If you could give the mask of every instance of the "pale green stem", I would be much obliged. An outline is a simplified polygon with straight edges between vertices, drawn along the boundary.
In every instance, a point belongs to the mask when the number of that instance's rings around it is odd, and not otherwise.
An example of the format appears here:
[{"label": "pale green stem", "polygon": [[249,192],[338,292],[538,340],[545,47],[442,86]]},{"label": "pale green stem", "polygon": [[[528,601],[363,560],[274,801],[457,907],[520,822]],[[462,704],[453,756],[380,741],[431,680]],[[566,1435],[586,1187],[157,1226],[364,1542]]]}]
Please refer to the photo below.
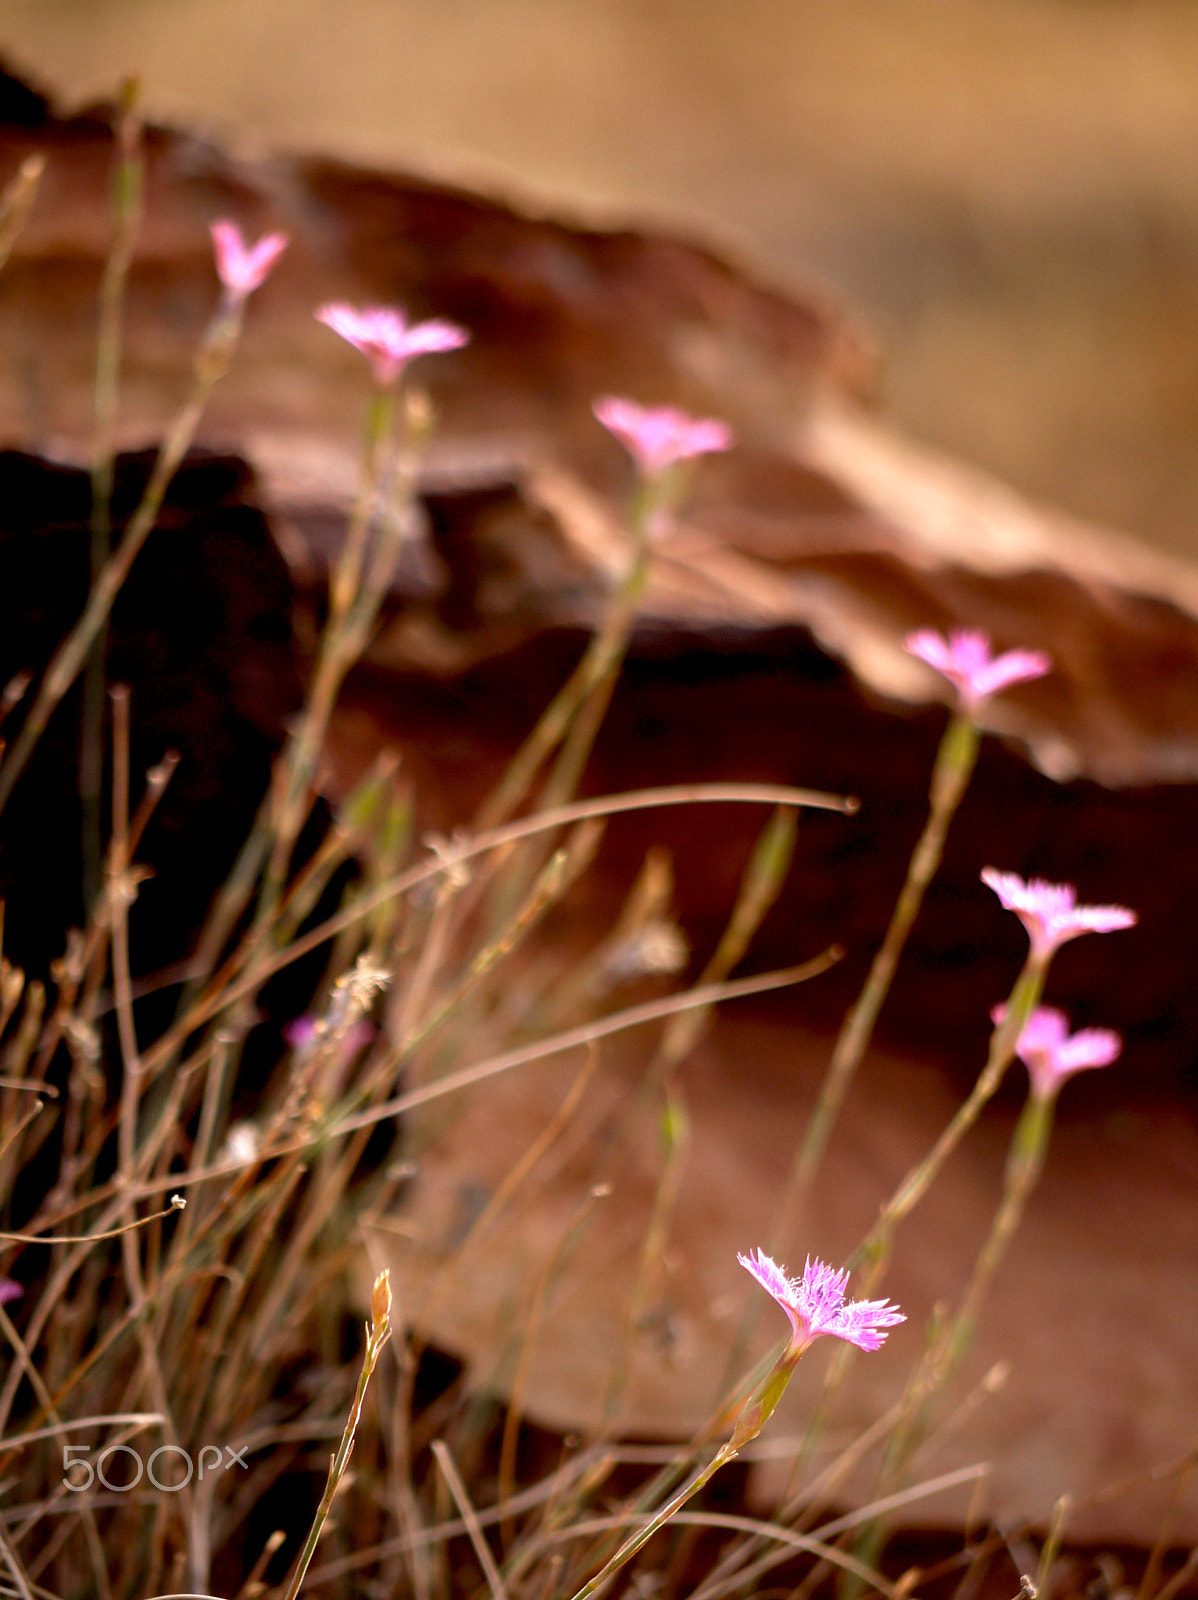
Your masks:
[{"label": "pale green stem", "polygon": [[[948,1124],[927,1156],[912,1168],[889,1201],[881,1209],[879,1218],[849,1261],[850,1269],[866,1264],[869,1272],[860,1292],[865,1299],[874,1292],[885,1268],[895,1228],[910,1214],[997,1089],[1014,1054],[1015,1043],[1042,992],[1049,962],[1030,953],[1008,999],[1005,1018],[992,1034],[986,1063],[971,1093]],[[808,1459],[828,1419],[831,1402],[847,1375],[850,1350],[844,1347],[829,1366],[821,1402],[809,1426],[792,1468],[791,1482]]]},{"label": "pale green stem", "polygon": [[[117,414],[125,295],[141,214],[143,179],[141,125],[136,108],[139,84],[132,78],[123,86],[117,133],[117,158],[113,179],[112,205],[115,222],[114,238],[101,282],[94,391],[94,433],[91,470],[90,583],[95,585],[111,552],[111,501],[114,478],[114,443]],[[100,891],[102,864],[101,809],[105,683],[108,626],[105,620],[90,651],[84,673],[79,780],[83,828],[84,906],[90,908]]]},{"label": "pale green stem", "polygon": [[0,270],[5,265],[32,209],[44,170],[46,157],[38,153],[25,157],[0,201]]},{"label": "pale green stem", "polygon": [[571,1599],[588,1600],[707,1484],[719,1469],[735,1458],[741,1449],[758,1435],[779,1402],[806,1347],[788,1344],[755,1393],[744,1406],[731,1437],[712,1458],[671,1500],[621,1546],[595,1575]]},{"label": "pale green stem", "polygon": [[1028,1018],[1039,1002],[1047,971],[1047,960],[1030,953],[1012,991],[1004,1018],[991,1035],[988,1059],[971,1092],[940,1135],[929,1154],[914,1167],[882,1209],[878,1220],[854,1255],[853,1264],[871,1260],[875,1271],[887,1254],[894,1229],[916,1207],[947,1160],[997,1090],[1014,1055],[1015,1045]]},{"label": "pale green stem", "polygon": [[49,719],[78,676],[92,646],[107,621],[116,598],[136,558],[153,529],[169,486],[189,447],[215,385],[228,369],[241,325],[242,304],[225,297],[213,319],[197,356],[192,391],[159,451],[146,488],[120,542],[92,587],[83,614],[59,647],[51,661],[18,736],[0,764],[0,812],[4,808]]},{"label": "pale green stem", "polygon": [[[878,1497],[884,1497],[928,1433],[927,1402],[945,1385],[968,1349],[982,1300],[1023,1214],[1028,1199],[1042,1172],[1050,1134],[1055,1096],[1041,1097],[1032,1089],[1009,1146],[1002,1198],[958,1311],[948,1326],[938,1331],[910,1383],[903,1407],[904,1417],[891,1436],[880,1471]],[[926,1162],[912,1174],[886,1210],[861,1251],[874,1251],[873,1270],[864,1292],[868,1294],[883,1264],[894,1225],[917,1203],[942,1161],[998,1086],[1028,1016],[1038,1002],[1045,975],[1031,957],[1017,982],[1004,1019],[992,1036],[990,1057],[965,1108],[977,1103],[969,1121],[953,1119]],[[866,1562],[877,1554],[884,1531],[881,1521],[873,1521],[861,1532],[853,1553]],[[935,1168],[926,1174],[924,1168],[935,1159]]]},{"label": "pale green stem", "polygon": [[950,1370],[965,1352],[972,1337],[980,1307],[999,1264],[1022,1219],[1028,1201],[1042,1174],[1051,1135],[1056,1094],[1042,1095],[1032,1087],[1013,1133],[1005,1170],[1003,1195],[986,1242],[979,1256],[950,1333],[948,1356]]},{"label": "pale green stem", "polygon": [[930,809],[882,943],[875,956],[859,997],[843,1021],[820,1094],[793,1167],[773,1231],[771,1247],[776,1253],[790,1236],[804,1208],[839,1110],[871,1039],[878,1014],[889,990],[900,957],[929,885],[938,870],[948,829],[967,789],[976,764],[979,741],[979,730],[965,715],[957,714],[951,719],[939,746],[930,789]]},{"label": "pale green stem", "polygon": [[570,799],[605,714],[648,577],[650,562],[650,536],[655,518],[661,514],[666,486],[648,481],[639,485],[630,516],[636,546],[632,564],[616,592],[606,617],[564,686],[556,694],[474,821],[476,832],[494,827],[506,820],[528,792],[546,759],[565,741],[556,766],[537,804],[545,810]]},{"label": "pale green stem", "polygon": [[[878,1015],[891,986],[898,963],[928,887],[939,867],[948,830],[966,791],[976,765],[980,736],[977,726],[959,712],[951,718],[939,745],[929,788],[929,811],[890,921],[858,999],[846,1015],[839,1031],[821,1090],[793,1164],[770,1235],[769,1252],[778,1255],[795,1232],[843,1101],[868,1047]],[[725,1377],[740,1365],[759,1310],[755,1300],[746,1311],[730,1356]]]},{"label": "pale green stem", "polygon": [[884,1494],[928,1433],[927,1402],[946,1383],[968,1351],[984,1297],[1042,1173],[1052,1128],[1056,1093],[1046,1096],[1031,1088],[1009,1145],[1001,1201],[957,1312],[948,1325],[937,1332],[912,1382],[905,1408],[908,1420],[893,1433],[882,1469],[883,1477],[879,1492]]},{"label": "pale green stem", "polygon": [[[344,678],[362,648],[382,593],[367,598],[362,591],[368,542],[385,465],[386,446],[391,433],[395,399],[394,387],[377,387],[367,415],[359,491],[344,544],[329,584],[329,613],[305,708],[283,761],[283,790],[273,819],[273,837],[258,920],[268,920],[282,890],[290,858],[303,821],[307,796],[312,784],[330,720]],[[368,598],[376,602],[364,610],[361,601]]]}]

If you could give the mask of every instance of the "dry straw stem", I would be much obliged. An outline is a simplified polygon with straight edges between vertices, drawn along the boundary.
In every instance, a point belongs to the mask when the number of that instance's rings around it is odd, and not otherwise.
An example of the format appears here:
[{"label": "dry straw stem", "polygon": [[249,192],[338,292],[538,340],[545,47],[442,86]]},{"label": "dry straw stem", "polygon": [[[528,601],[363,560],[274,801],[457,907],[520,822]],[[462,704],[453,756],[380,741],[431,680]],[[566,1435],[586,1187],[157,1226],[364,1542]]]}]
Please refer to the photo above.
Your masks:
[{"label": "dry straw stem", "polygon": [[492,1594],[492,1600],[507,1600],[507,1591],[470,1501],[464,1484],[444,1440],[434,1440],[431,1448],[461,1517]]},{"label": "dry straw stem", "polygon": [[[458,1247],[438,1270],[416,1320],[431,1324],[435,1311],[443,1304],[469,1259],[506,1208],[518,1190],[567,1127],[599,1063],[599,1052],[592,1047],[557,1112],[500,1183]],[[408,1349],[399,1409],[406,1415],[410,1410],[418,1363],[425,1347],[419,1336],[414,1334]],[[373,1219],[368,1219],[365,1226],[378,1225]]]},{"label": "dry straw stem", "polygon": [[[897,1600],[897,1589],[880,1573],[814,1535],[803,1534],[773,1522],[765,1522],[737,1515],[703,1511],[680,1511],[670,1519],[674,1525],[728,1529],[780,1547],[775,1564],[785,1561],[796,1551],[813,1555],[866,1583],[891,1600]],[[628,1517],[588,1518],[548,1536],[554,1542],[566,1542],[574,1538],[627,1527]],[[705,1586],[696,1595],[709,1592]]]},{"label": "dry straw stem", "polygon": [[391,1296],[388,1273],[384,1270],[375,1281],[371,1301],[371,1321],[367,1328],[367,1342],[357,1389],[338,1449],[331,1461],[324,1493],[305,1542],[283,1596],[283,1600],[296,1599],[332,1506],[333,1500],[348,1466],[367,1388],[381,1352],[390,1337]]},{"label": "dry straw stem", "polygon": [[[337,1117],[302,1137],[263,1150],[250,1157],[234,1159],[207,1168],[141,1182],[130,1191],[132,1198],[146,1198],[168,1188],[181,1189],[235,1175],[266,1160],[303,1152],[338,1137],[399,1116],[412,1109],[545,1057],[589,1045],[618,1032],[668,1017],[694,1006],[704,1006],[788,987],[818,975],[840,958],[841,951],[836,946],[805,964],[749,978],[704,987],[636,1006],[535,1043],[495,1056],[365,1111],[345,1118]],[[107,1198],[113,1191],[108,1187],[93,1198]]]},{"label": "dry straw stem", "polygon": [[[145,1055],[153,1069],[172,1058],[186,1037],[221,1011],[253,995],[269,977],[363,920],[391,900],[451,870],[512,843],[585,820],[678,804],[745,803],[829,810],[852,816],[859,807],[855,798],[777,785],[717,783],[682,786],[666,786],[572,803],[449,844],[437,858],[406,870],[355,899],[353,903],[280,951],[265,956],[256,937],[233,954],[183,1016]],[[254,956],[251,970],[246,970],[248,956]]]},{"label": "dry straw stem", "polygon": [[184,1197],[176,1194],[172,1196],[170,1205],[163,1210],[113,1229],[85,1235],[53,1235],[38,1233],[0,1233],[0,1242],[45,1245],[74,1244],[89,1244],[118,1237],[149,1225],[184,1209],[187,1203]]},{"label": "dry straw stem", "polygon": [[[514,1497],[516,1453],[523,1408],[529,1380],[533,1355],[554,1285],[598,1203],[611,1195],[610,1186],[600,1185],[590,1190],[566,1224],[534,1287],[519,1342],[519,1350],[509,1389],[507,1411],[502,1432],[497,1477],[496,1499],[501,1508]],[[501,1522],[501,1538],[505,1547],[510,1546],[515,1530],[509,1517]]]}]

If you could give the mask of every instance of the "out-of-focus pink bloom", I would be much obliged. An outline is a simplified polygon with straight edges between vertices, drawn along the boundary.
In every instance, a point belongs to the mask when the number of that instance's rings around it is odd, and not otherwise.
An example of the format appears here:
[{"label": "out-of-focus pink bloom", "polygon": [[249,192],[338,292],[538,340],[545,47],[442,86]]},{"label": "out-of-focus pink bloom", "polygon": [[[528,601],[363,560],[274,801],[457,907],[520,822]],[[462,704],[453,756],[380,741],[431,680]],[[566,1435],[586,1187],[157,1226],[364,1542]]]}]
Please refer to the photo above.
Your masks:
[{"label": "out-of-focus pink bloom", "polygon": [[[294,1048],[302,1048],[311,1045],[318,1040],[319,1034],[317,1019],[307,1012],[287,1022],[283,1030],[284,1040]],[[360,1018],[349,1027],[341,1042],[342,1059],[347,1062],[374,1039],[377,1029],[368,1019]]]},{"label": "out-of-focus pink bloom", "polygon": [[247,246],[240,230],[234,222],[226,219],[212,224],[211,229],[218,277],[231,299],[236,303],[242,302],[263,283],[289,242],[287,235],[281,232],[264,235],[254,246]]},{"label": "out-of-focus pink bloom", "polygon": [[680,460],[708,453],[729,450],[734,442],[734,434],[728,424],[715,419],[698,419],[672,408],[643,408],[628,399],[608,397],[596,401],[593,406],[594,416],[628,449],[645,477],[655,477]]},{"label": "out-of-focus pink bloom", "polygon": [[342,303],[324,305],[315,314],[319,320],[364,354],[371,363],[377,382],[385,388],[393,384],[409,362],[420,355],[454,350],[469,343],[469,334],[456,324],[438,319],[409,324],[405,311],[397,308],[369,307],[360,310]]},{"label": "out-of-focus pink bloom", "polygon": [[992,658],[990,640],[983,632],[955,629],[947,639],[932,630],[921,630],[907,636],[904,647],[945,676],[958,691],[965,711],[972,713],[987,698],[1015,683],[1043,676],[1051,670],[1051,657],[1040,651],[1014,650]]},{"label": "out-of-focus pink bloom", "polygon": [[1138,920],[1136,913],[1122,906],[1079,906],[1076,902],[1076,889],[1071,885],[1050,883],[1040,879],[1024,880],[1015,874],[987,868],[981,872],[982,881],[994,891],[1004,906],[1018,915],[1028,931],[1033,955],[1042,960],[1051,955],[1061,944],[1087,933],[1113,931],[1133,926]]},{"label": "out-of-focus pink bloom", "polygon": [[24,1288],[19,1282],[7,1277],[0,1277],[0,1306],[9,1303],[24,1295]]},{"label": "out-of-focus pink bloom", "polygon": [[[1015,1048],[1028,1070],[1034,1093],[1041,1099],[1053,1098],[1065,1080],[1077,1072],[1110,1064],[1121,1053],[1122,1041],[1118,1034],[1108,1029],[1088,1028],[1069,1035],[1067,1018],[1063,1012],[1051,1006],[1039,1006],[1031,1014],[1024,1026]],[[998,1005],[991,1012],[993,1022],[1000,1025],[1006,1014],[1006,1005]]]},{"label": "out-of-focus pink bloom", "polygon": [[759,1248],[750,1257],[738,1253],[738,1260],[779,1304],[792,1324],[790,1355],[797,1358],[814,1339],[826,1334],[838,1337],[868,1352],[879,1349],[887,1336],[885,1330],[907,1318],[887,1301],[844,1302],[848,1272],[839,1272],[817,1259],[808,1258],[801,1278],[793,1280]]}]

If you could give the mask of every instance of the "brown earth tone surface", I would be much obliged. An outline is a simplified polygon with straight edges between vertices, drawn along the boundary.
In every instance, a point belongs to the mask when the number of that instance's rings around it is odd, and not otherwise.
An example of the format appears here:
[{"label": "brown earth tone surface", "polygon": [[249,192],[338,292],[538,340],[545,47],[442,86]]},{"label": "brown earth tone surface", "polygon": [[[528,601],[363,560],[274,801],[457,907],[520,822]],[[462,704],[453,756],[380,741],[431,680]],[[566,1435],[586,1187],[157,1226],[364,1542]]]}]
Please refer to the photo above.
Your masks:
[{"label": "brown earth tone surface", "polygon": [[[985,624],[1004,643],[1049,644],[1061,670],[994,708],[994,727],[1034,754],[1047,776],[993,741],[829,1166],[809,1235],[792,1250],[845,1251],[913,1152],[927,1146],[979,1059],[986,1012],[1018,965],[1021,934],[976,880],[983,863],[1078,880],[1086,897],[1126,900],[1143,915],[1135,933],[1071,946],[1054,972],[1053,993],[1084,1019],[1129,1029],[1122,1067],[1070,1087],[1051,1172],[997,1286],[976,1369],[1000,1354],[1014,1363],[1008,1388],[970,1421],[950,1460],[994,1457],[990,1506],[1044,1520],[1059,1492],[1088,1493],[1193,1447],[1197,1401],[1194,1096],[1182,1081],[1198,1035],[1192,973],[1198,593],[1190,566],[1014,499],[992,481],[914,447],[861,412],[861,341],[820,303],[791,301],[664,235],[586,233],[326,159],[237,165],[197,141],[160,134],[153,139],[147,223],[134,280],[124,429],[139,440],[159,426],[214,294],[205,223],[230,210],[255,230],[283,223],[296,235],[288,261],[254,303],[242,366],[221,392],[204,437],[245,452],[301,587],[317,578],[351,488],[362,370],[310,316],[321,299],[394,298],[468,322],[476,342],[429,374],[443,422],[427,479],[424,534],[397,584],[387,625],[340,718],[328,782],[334,794],[383,742],[399,747],[433,826],[467,821],[492,774],[565,670],[621,561],[626,464],[589,418],[590,396],[613,386],[730,415],[743,445],[696,475],[692,500],[660,550],[633,656],[589,781],[594,788],[736,776],[802,782],[863,795],[862,817],[805,822],[785,906],[766,928],[754,961],[800,960],[837,938],[851,953],[841,969],[786,1000],[720,1018],[683,1074],[695,1128],[678,1221],[621,1420],[632,1432],[685,1432],[714,1389],[739,1293],[734,1253],[759,1241],[834,1024],[877,936],[916,826],[940,714],[937,687],[902,656],[901,634],[919,622]],[[492,1376],[503,1306],[528,1297],[567,1221],[596,1179],[614,1184],[560,1288],[527,1399],[531,1416],[584,1426],[602,1388],[656,1174],[652,1127],[634,1128],[613,1153],[584,1132],[626,1096],[639,1059],[635,1048],[605,1051],[585,1112],[513,1212],[511,1248],[494,1249],[452,1314],[426,1328]],[[6,157],[48,146],[47,186],[0,294],[5,366],[0,406],[5,442],[85,454],[92,295],[102,253],[108,141],[102,122],[45,123],[6,135]],[[411,1313],[447,1240],[566,1091],[570,1061],[482,1091],[462,1119],[433,1129],[393,1257]],[[612,827],[593,886],[571,905],[541,960],[608,924],[647,842],[660,838],[675,857],[678,918],[700,959],[727,912],[753,828],[741,813]],[[888,1287],[912,1312],[907,1351],[931,1302],[961,1286],[988,1216],[1011,1105],[999,1104],[905,1235]],[[1078,1531],[1151,1540],[1166,1490],[1079,1512]],[[899,1337],[870,1364],[841,1427],[871,1419],[906,1372]],[[1179,1537],[1198,1533],[1192,1492],[1174,1522]],[[934,1522],[960,1508],[917,1510]]]}]

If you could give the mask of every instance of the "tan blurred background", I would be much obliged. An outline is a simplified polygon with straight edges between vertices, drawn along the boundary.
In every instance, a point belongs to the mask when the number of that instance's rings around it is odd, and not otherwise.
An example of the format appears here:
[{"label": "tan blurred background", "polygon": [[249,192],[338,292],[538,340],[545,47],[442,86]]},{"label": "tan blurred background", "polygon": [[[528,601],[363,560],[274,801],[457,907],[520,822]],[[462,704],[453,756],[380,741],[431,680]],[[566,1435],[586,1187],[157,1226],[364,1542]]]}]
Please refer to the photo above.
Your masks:
[{"label": "tan blurred background", "polygon": [[664,222],[719,245],[782,283],[814,282],[859,311],[882,352],[879,399],[903,425],[1070,509],[1198,554],[1198,12],[1191,0],[2,0],[0,47],[75,104],[139,71],[149,109],[249,147],[319,148],[459,179],[532,207],[595,220]]}]

